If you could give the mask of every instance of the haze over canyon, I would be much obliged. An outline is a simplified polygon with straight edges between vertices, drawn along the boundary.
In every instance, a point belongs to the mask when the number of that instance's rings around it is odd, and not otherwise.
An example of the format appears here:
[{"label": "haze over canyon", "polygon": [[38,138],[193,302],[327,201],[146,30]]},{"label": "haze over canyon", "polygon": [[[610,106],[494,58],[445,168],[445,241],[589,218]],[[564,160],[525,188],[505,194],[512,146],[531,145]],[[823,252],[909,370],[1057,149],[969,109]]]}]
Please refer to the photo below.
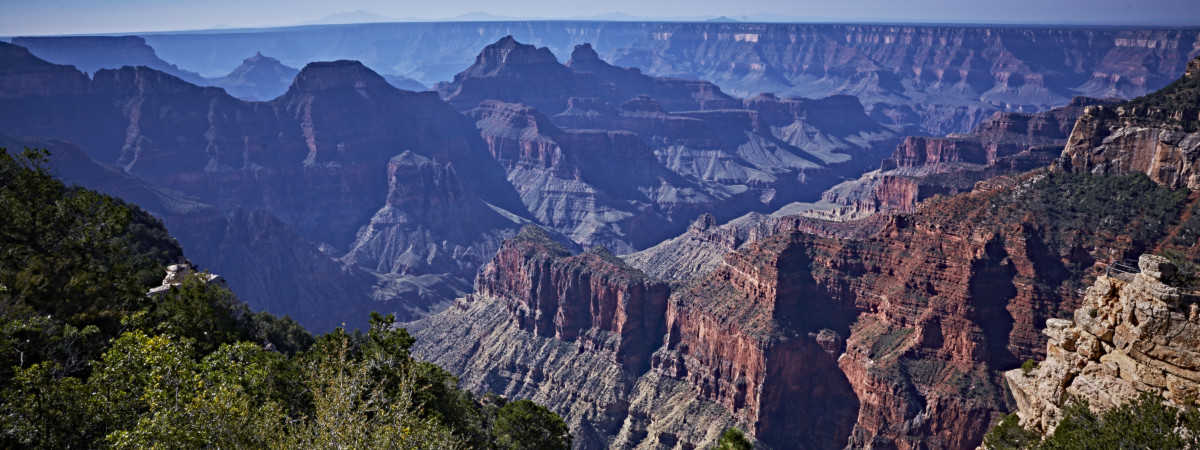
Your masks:
[{"label": "haze over canyon", "polygon": [[546,21],[335,24],[331,25],[113,36],[35,36],[0,42],[0,148],[48,148],[54,172],[67,182],[122,198],[160,218],[193,263],[227,279],[229,288],[253,309],[291,317],[312,331],[364,326],[368,312],[393,313],[416,339],[412,353],[446,368],[470,391],[533,400],[564,416],[578,448],[708,448],[727,427],[741,427],[763,448],[975,448],[1001,415],[1038,402],[1006,395],[1005,372],[1047,354],[1046,322],[1072,316],[1105,263],[1168,249],[1196,258],[1199,131],[1200,28],[1135,27]]}]

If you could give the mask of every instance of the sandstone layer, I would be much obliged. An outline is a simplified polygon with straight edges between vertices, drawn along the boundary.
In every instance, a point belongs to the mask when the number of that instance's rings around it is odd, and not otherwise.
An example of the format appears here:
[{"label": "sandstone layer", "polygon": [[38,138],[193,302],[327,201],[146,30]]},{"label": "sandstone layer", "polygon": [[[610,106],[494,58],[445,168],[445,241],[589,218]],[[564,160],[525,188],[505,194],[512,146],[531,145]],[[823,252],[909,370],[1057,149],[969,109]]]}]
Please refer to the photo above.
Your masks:
[{"label": "sandstone layer", "polygon": [[1096,173],[1145,173],[1157,182],[1173,187],[1186,187],[1192,190],[1200,187],[1200,86],[1200,57],[1189,62],[1184,76],[1161,90],[1129,102],[1114,105],[1089,107],[1073,131],[1060,160],[1061,167],[1065,170]]},{"label": "sandstone layer", "polygon": [[[1185,197],[1137,176],[1103,177],[1039,171],[982,185],[976,192],[936,200],[915,214],[892,216],[882,223],[817,226],[815,221],[776,222],[781,232],[739,243],[753,231],[718,227],[710,216],[697,221],[684,239],[672,241],[677,260],[631,257],[632,263],[692,281],[675,283],[661,318],[659,336],[633,348],[651,352],[648,366],[625,365],[610,349],[599,364],[596,344],[560,326],[566,322],[594,328],[606,307],[589,292],[562,288],[555,262],[576,258],[598,271],[605,263],[522,243],[505,244],[477,281],[477,294],[449,311],[416,324],[419,352],[439,363],[447,363],[474,389],[548,398],[546,393],[577,389],[588,377],[637,388],[605,400],[590,392],[586,408],[608,408],[603,417],[559,398],[549,403],[570,421],[586,446],[692,448],[707,445],[712,434],[679,423],[674,409],[649,411],[625,406],[631,396],[661,394],[639,389],[666,389],[677,403],[721,410],[722,424],[736,423],[769,448],[887,447],[904,448],[973,448],[1006,407],[1000,373],[1044,352],[1045,342],[1038,332],[1047,320],[1078,306],[1071,296],[1098,258],[1140,252],[1172,233],[1178,218],[1190,205]],[[549,376],[541,365],[559,345],[588,356],[554,360],[582,372]],[[1114,210],[1134,216],[1117,218],[1112,210],[1082,207],[1094,198],[1116,198],[1115,192],[1138,193]],[[706,275],[688,269],[698,260],[735,247]],[[621,422],[670,435],[633,434]],[[630,348],[631,337],[622,337],[603,348]],[[591,304],[587,314],[565,312],[572,304]],[[513,346],[531,350],[521,355],[495,353]],[[478,315],[496,313],[502,305],[505,319]],[[471,324],[489,321],[487,332]],[[1162,207],[1132,208],[1162,201]],[[1052,211],[1072,211],[1070,218]]]},{"label": "sandstone layer", "polygon": [[1048,338],[1046,358],[1031,370],[1014,369],[1004,374],[1016,403],[1022,426],[1048,434],[1052,432],[1062,417],[1061,409],[1067,401],[1087,401],[1092,409],[1101,412],[1134,400],[1142,393],[1150,393],[1175,406],[1189,405],[1200,393],[1200,306],[1195,292],[1171,286],[1177,267],[1162,256],[1144,255],[1138,261],[1139,272],[1110,271],[1089,287],[1079,308],[1074,311],[1073,319],[1049,319],[1043,332]]}]

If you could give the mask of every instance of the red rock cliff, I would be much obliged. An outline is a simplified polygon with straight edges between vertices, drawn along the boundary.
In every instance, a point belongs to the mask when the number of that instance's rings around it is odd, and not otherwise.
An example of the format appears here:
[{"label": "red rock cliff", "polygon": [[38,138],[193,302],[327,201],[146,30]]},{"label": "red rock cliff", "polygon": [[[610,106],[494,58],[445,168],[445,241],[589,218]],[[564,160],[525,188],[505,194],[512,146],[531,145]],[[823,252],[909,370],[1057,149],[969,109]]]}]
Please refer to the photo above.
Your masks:
[{"label": "red rock cliff", "polygon": [[663,320],[669,289],[665,283],[649,279],[600,247],[596,247],[582,254],[572,256],[560,245],[551,240],[549,234],[537,227],[526,226],[516,238],[506,240],[492,261],[481,270],[476,283],[477,293],[503,299],[511,315],[521,329],[565,341],[582,341],[584,348],[611,353],[621,365],[634,370],[643,370],[651,352],[661,344]]}]

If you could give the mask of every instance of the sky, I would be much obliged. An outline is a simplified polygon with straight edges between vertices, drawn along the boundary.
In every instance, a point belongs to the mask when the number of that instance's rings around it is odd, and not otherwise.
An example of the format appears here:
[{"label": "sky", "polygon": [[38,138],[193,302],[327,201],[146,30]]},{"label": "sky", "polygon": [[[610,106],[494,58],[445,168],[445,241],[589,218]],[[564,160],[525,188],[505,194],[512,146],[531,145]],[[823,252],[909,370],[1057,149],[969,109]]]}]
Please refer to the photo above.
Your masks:
[{"label": "sky", "polygon": [[837,22],[996,23],[1168,25],[1200,26],[1200,0],[751,0],[506,0],[335,0],[0,0],[0,36],[116,33],[285,26],[309,23],[336,14],[362,11],[389,18],[409,20],[446,20],[470,13],[527,18],[557,19],[586,17],[617,13],[638,17],[668,19],[701,19],[720,16],[753,21],[771,20]]}]

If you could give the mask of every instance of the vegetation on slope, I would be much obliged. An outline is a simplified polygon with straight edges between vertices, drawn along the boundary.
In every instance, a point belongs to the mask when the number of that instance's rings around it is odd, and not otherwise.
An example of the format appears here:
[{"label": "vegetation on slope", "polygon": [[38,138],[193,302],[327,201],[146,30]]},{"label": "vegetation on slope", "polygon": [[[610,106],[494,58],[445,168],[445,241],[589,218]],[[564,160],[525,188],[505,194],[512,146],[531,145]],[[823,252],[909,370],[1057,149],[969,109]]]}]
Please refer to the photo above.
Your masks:
[{"label": "vegetation on slope", "polygon": [[1187,449],[1200,447],[1200,412],[1193,406],[1179,409],[1163,404],[1161,398],[1148,394],[1144,394],[1139,398],[1100,414],[1091,411],[1086,401],[1073,401],[1063,408],[1063,418],[1052,434],[1043,438],[1038,433],[1023,429],[1016,414],[1006,415],[984,438],[984,446],[994,450],[1021,449],[1063,450],[1084,449],[1123,449],[1142,448],[1165,449]]},{"label": "vegetation on slope", "polygon": [[495,396],[479,399],[457,387],[457,380],[438,366],[412,359],[408,352],[415,340],[389,316],[372,314],[368,332],[341,330],[314,337],[292,320],[252,312],[229,291],[193,276],[160,297],[149,297],[146,290],[159,284],[165,266],[183,254],[159,221],[139,209],[93,191],[63,185],[48,173],[46,152],[29,150],[15,155],[0,148],[0,425],[0,448],[141,447],[401,448],[569,448],[571,439],[561,417],[527,401],[508,402]]},{"label": "vegetation on slope", "polygon": [[1129,113],[1121,117],[1137,125],[1180,129],[1187,132],[1200,132],[1200,57],[1189,62],[1185,75],[1155,92],[1114,106],[1123,108]]}]

